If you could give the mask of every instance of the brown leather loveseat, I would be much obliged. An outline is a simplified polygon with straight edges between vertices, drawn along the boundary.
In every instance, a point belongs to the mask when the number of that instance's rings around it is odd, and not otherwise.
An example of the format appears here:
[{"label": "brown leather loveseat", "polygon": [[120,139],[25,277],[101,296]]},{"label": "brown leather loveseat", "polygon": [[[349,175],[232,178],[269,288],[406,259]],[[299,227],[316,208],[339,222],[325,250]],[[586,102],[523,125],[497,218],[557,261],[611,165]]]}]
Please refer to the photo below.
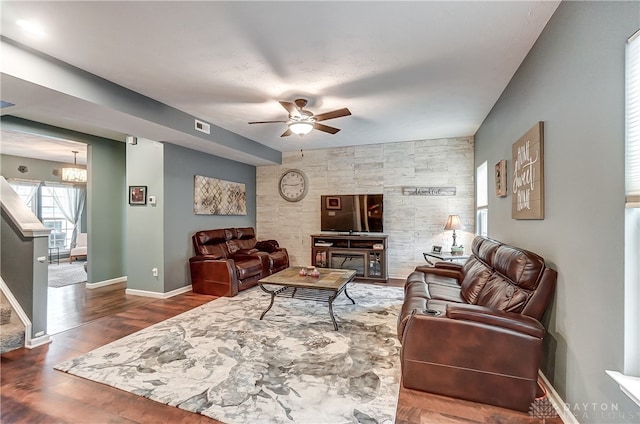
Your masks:
[{"label": "brown leather loveseat", "polygon": [[545,329],[540,321],[554,293],[557,277],[556,271],[547,267],[543,258],[534,253],[482,237],[477,237],[473,240],[471,257],[462,265],[440,261],[433,267],[419,267],[409,275],[405,284],[405,299],[398,320],[398,336],[402,344],[401,361],[403,386],[409,388],[528,412],[536,395],[538,370],[542,353],[542,345]]},{"label": "brown leather loveseat", "polygon": [[195,255],[190,260],[190,268],[192,287],[193,292],[218,296],[236,296],[238,292],[257,285],[258,280],[288,267],[289,261],[287,250],[280,247],[276,240],[257,241],[254,228],[232,228],[198,231],[192,237]]}]

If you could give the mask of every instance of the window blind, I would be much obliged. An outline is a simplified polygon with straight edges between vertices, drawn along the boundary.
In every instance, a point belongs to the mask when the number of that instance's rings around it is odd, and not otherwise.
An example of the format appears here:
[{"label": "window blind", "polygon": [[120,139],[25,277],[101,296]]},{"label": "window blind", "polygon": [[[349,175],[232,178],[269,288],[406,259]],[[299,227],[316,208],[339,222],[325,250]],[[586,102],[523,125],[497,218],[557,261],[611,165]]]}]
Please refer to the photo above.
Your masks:
[{"label": "window blind", "polygon": [[625,181],[626,207],[640,208],[640,30],[628,39],[626,47],[626,59],[625,84],[626,88],[625,101],[626,112],[625,121]]}]

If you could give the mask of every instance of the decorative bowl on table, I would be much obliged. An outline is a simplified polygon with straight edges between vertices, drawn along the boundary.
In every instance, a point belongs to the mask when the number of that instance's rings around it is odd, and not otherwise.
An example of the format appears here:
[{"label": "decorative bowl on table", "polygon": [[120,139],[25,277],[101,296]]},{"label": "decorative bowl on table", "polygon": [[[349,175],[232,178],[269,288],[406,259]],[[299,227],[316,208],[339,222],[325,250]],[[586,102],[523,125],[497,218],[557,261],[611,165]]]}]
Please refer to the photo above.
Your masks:
[{"label": "decorative bowl on table", "polygon": [[457,246],[451,248],[451,255],[454,256],[459,256],[463,255],[464,251],[464,250],[463,246]]}]

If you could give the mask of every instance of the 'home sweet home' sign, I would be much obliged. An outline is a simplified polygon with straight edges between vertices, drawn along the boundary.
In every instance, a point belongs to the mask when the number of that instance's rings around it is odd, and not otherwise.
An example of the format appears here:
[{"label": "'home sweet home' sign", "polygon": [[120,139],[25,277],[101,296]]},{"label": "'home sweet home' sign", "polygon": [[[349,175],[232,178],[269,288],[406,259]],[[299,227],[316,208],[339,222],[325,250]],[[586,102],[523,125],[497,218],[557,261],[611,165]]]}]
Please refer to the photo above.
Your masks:
[{"label": "'home sweet home' sign", "polygon": [[543,136],[543,122],[539,122],[528,131],[516,142],[512,146],[513,173],[512,178],[512,219],[544,219],[544,189]]}]

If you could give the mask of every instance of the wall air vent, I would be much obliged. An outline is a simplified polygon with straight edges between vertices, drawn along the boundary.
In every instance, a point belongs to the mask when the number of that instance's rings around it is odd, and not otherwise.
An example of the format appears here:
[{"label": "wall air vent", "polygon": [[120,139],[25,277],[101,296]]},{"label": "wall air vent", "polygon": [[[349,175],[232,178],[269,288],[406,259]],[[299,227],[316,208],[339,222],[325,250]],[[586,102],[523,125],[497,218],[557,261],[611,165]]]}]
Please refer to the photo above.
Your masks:
[{"label": "wall air vent", "polygon": [[195,129],[198,131],[208,134],[210,134],[210,124],[204,122],[196,119],[195,122]]}]

